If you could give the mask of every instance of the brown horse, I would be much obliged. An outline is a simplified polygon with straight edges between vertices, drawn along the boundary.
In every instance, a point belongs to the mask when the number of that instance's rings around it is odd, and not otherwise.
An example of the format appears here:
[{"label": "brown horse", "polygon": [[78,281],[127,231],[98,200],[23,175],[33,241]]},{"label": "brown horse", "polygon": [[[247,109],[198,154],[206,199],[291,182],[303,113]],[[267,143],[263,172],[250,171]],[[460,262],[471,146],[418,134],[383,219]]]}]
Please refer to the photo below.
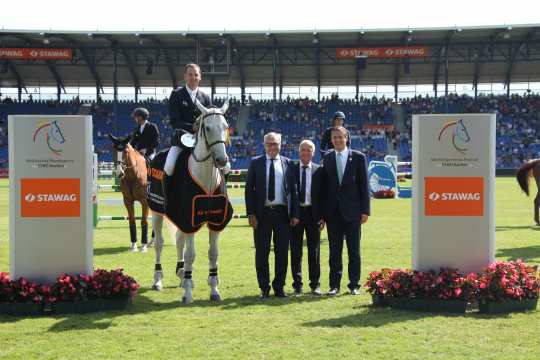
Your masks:
[{"label": "brown horse", "polygon": [[528,197],[529,195],[529,180],[532,176],[534,178],[538,189],[537,194],[534,201],[534,219],[537,225],[540,226],[540,159],[535,159],[527,162],[522,165],[518,170],[516,174],[517,180],[521,188]]},{"label": "brown horse", "polygon": [[120,181],[120,189],[123,195],[123,201],[128,213],[130,231],[131,245],[130,251],[137,251],[137,235],[134,206],[134,202],[137,201],[141,204],[142,208],[141,227],[142,231],[141,238],[142,245],[141,252],[147,252],[148,234],[148,224],[147,220],[149,209],[147,202],[147,172],[148,174],[146,159],[129,144],[130,137],[122,139],[114,137],[112,134],[108,134],[116,151],[122,152],[122,161],[121,166],[124,173]]}]

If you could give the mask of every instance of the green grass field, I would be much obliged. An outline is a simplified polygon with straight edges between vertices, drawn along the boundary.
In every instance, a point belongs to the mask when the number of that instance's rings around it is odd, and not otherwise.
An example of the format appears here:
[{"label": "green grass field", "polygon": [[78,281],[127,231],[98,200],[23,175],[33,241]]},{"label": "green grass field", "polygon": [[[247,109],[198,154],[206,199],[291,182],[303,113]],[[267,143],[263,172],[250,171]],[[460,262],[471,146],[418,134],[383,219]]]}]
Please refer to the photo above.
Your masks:
[{"label": "green grass field", "polygon": [[[153,249],[146,254],[128,254],[129,232],[126,222],[120,221],[101,222],[94,235],[94,266],[108,269],[122,267],[139,281],[141,288],[134,304],[127,311],[81,315],[34,318],[0,317],[0,358],[19,359],[102,359],[257,358],[280,359],[330,358],[375,359],[540,359],[540,311],[496,316],[469,314],[463,316],[420,313],[371,308],[368,293],[355,297],[345,294],[335,298],[306,296],[284,300],[272,299],[263,302],[259,300],[255,273],[252,233],[245,220],[233,220],[220,240],[220,266],[222,305],[211,305],[208,300],[208,288],[206,284],[208,243],[205,230],[198,237],[194,278],[196,282],[195,302],[187,307],[181,304],[181,291],[174,273],[176,250],[167,238],[162,262],[165,270],[165,290],[158,293],[150,289],[153,273]],[[409,200],[374,200],[371,221],[363,228],[362,247],[362,276],[382,267],[409,267],[411,263],[411,208]],[[540,263],[540,231],[532,226],[532,201],[521,194],[514,178],[497,178],[497,259],[522,259],[530,263]],[[8,271],[8,182],[0,181],[0,271]],[[327,290],[328,268],[328,243],[324,232],[321,247],[323,292]],[[104,207],[99,209],[102,215],[124,215],[123,207]],[[117,193],[101,193],[101,198],[118,197]],[[242,190],[233,190],[231,197],[242,196]],[[236,213],[244,213],[244,206],[235,206]],[[291,290],[289,272],[287,288]]]}]

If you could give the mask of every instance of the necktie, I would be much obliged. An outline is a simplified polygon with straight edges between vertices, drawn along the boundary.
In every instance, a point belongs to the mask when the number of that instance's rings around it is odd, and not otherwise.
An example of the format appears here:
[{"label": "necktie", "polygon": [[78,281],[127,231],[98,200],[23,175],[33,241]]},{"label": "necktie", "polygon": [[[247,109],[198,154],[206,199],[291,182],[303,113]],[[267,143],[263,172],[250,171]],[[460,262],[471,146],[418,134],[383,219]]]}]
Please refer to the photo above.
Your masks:
[{"label": "necktie", "polygon": [[343,169],[342,158],[342,154],[339,152],[338,151],[336,161],[338,176],[339,184],[341,185],[342,180],[343,176]]},{"label": "necktie", "polygon": [[306,192],[307,172],[307,166],[302,166],[301,186],[300,195],[300,203],[305,203],[306,199]]},{"label": "necktie", "polygon": [[268,200],[272,203],[275,199],[275,175],[274,160],[276,159],[269,159],[271,160],[269,172],[268,193]]}]

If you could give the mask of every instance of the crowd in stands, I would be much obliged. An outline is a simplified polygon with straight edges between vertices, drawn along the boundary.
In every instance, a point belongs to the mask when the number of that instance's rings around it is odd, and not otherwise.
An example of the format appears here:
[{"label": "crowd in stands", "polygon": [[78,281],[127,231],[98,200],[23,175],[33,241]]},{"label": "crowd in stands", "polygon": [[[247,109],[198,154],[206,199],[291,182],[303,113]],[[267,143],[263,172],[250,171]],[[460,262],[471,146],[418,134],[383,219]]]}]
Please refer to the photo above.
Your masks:
[{"label": "crowd in stands", "polygon": [[[540,95],[527,94],[508,97],[495,95],[479,96],[475,99],[469,96],[451,94],[448,99],[419,96],[400,100],[404,126],[395,126],[397,117],[393,100],[384,98],[361,98],[357,100],[342,99],[334,96],[317,101],[310,99],[286,99],[278,102],[249,99],[247,105],[249,112],[247,124],[242,124],[243,132],[238,129],[241,105],[239,101],[232,99],[227,114],[231,136],[231,144],[228,150],[234,168],[246,168],[252,156],[263,153],[262,136],[270,130],[282,133],[282,155],[298,159],[298,145],[303,138],[311,138],[318,148],[323,130],[330,125],[333,113],[339,110],[346,114],[345,124],[351,135],[351,146],[365,153],[370,160],[381,159],[390,152],[398,154],[401,161],[411,161],[411,130],[412,114],[448,112],[452,113],[493,112],[497,114],[497,168],[516,168],[526,159],[540,157]],[[93,115],[95,149],[101,161],[113,161],[113,156],[107,134],[126,135],[132,131],[134,124],[130,112],[137,106],[146,107],[150,112],[152,121],[158,124],[161,132],[161,148],[168,146],[172,132],[168,122],[168,111],[167,100],[147,100],[136,103],[129,101],[120,101],[115,104],[111,101],[80,101],[77,97],[71,101],[37,101],[30,99],[19,103],[9,98],[0,99],[0,167],[7,166],[7,115],[12,114],[89,114]],[[214,103],[219,107],[225,99],[215,99]]]},{"label": "crowd in stands", "polygon": [[446,102],[444,98],[422,97],[420,96],[401,100],[402,108],[406,116],[406,132],[400,141],[401,153],[403,161],[407,161],[407,156],[410,160],[411,135],[412,113],[420,113],[495,113],[497,117],[496,136],[496,168],[517,168],[526,160],[540,157],[540,95],[531,93],[522,95],[512,95],[508,97],[504,95],[482,95],[475,98],[465,95],[451,94]]}]

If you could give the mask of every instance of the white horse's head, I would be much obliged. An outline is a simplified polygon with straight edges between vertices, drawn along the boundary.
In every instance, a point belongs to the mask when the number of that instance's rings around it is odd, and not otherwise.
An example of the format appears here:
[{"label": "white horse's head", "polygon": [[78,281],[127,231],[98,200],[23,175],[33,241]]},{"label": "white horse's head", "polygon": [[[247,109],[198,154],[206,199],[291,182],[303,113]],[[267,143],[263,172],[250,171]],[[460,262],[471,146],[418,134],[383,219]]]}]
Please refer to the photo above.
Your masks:
[{"label": "white horse's head", "polygon": [[226,146],[229,140],[229,127],[225,117],[225,114],[229,105],[227,99],[221,108],[206,108],[197,99],[195,103],[202,115],[196,120],[199,128],[197,136],[197,145],[205,147],[207,153],[211,156],[216,167],[221,168],[225,166],[228,162],[228,156],[226,152]]}]

